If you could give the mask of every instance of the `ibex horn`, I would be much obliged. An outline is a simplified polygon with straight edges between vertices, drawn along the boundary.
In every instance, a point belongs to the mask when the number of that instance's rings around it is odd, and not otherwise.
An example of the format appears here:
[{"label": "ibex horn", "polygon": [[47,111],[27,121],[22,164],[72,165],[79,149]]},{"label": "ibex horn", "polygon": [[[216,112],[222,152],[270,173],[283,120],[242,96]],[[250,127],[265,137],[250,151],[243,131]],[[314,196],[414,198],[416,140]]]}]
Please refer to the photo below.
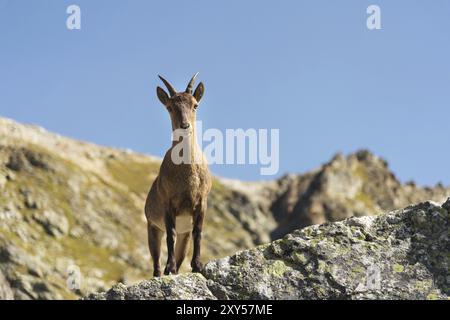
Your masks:
[{"label": "ibex horn", "polygon": [[193,94],[192,93],[192,92],[194,84],[196,78],[199,73],[197,72],[192,78],[189,83],[185,91],[185,93]]},{"label": "ibex horn", "polygon": [[161,76],[159,75],[157,76],[160,78],[167,88],[171,97],[173,97],[176,93],[176,91],[170,83]]}]

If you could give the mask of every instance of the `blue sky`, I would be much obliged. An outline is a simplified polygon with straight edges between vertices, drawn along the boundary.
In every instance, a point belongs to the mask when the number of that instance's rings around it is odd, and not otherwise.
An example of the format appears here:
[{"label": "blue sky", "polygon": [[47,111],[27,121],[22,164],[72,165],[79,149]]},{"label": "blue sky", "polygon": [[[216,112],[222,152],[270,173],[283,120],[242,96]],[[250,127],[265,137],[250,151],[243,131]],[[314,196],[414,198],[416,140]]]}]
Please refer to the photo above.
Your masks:
[{"label": "blue sky", "polygon": [[[366,1],[362,0],[324,1],[209,1],[41,0],[37,1],[0,0],[0,115],[22,122],[38,124],[52,131],[75,138],[161,156],[170,144],[170,126],[168,114],[156,98],[155,87],[160,84],[156,74],[163,74],[181,91],[193,72],[199,71],[206,90],[198,115],[206,128],[280,128],[280,175],[287,172],[303,172],[317,167],[339,151],[347,153],[364,147],[387,159],[395,174],[403,181],[413,179],[421,184],[450,183],[450,62],[450,2],[445,0],[425,1]],[[221,176],[259,181],[259,166],[243,165],[213,166],[212,171]],[[70,32],[66,27],[66,7],[72,4],[80,5],[82,13],[82,30]],[[382,30],[369,31],[366,27],[366,9],[372,3],[381,7]]]}]

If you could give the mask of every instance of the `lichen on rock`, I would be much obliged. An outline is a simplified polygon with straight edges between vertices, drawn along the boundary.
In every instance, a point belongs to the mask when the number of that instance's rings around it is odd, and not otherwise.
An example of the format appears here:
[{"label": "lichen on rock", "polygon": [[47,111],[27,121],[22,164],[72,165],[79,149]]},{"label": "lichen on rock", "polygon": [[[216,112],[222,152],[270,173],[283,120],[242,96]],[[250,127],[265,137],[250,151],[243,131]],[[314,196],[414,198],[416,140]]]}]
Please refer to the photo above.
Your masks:
[{"label": "lichen on rock", "polygon": [[128,299],[192,298],[208,299],[212,298],[225,299],[447,299],[450,293],[449,260],[450,241],[449,236],[450,198],[441,206],[430,202],[426,202],[374,217],[350,218],[344,221],[313,226],[298,230],[277,241],[249,250],[241,251],[232,256],[211,261],[204,268],[202,275],[188,274],[149,280],[129,288],[121,286],[104,293],[87,297],[93,299]]}]

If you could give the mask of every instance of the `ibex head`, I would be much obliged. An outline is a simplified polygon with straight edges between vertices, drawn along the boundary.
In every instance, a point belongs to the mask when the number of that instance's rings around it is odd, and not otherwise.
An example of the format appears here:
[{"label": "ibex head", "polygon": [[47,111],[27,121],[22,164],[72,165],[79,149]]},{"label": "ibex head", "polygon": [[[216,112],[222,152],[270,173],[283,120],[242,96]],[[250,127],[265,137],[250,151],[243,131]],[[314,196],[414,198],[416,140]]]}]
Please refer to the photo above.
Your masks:
[{"label": "ibex head", "polygon": [[188,129],[194,127],[196,119],[196,110],[204,93],[204,87],[203,82],[199,84],[192,94],[192,91],[197,73],[193,76],[184,92],[177,93],[171,84],[161,76],[159,76],[169,91],[170,96],[161,88],[157,86],[157,95],[162,104],[165,105],[170,114],[173,130],[180,129]]}]

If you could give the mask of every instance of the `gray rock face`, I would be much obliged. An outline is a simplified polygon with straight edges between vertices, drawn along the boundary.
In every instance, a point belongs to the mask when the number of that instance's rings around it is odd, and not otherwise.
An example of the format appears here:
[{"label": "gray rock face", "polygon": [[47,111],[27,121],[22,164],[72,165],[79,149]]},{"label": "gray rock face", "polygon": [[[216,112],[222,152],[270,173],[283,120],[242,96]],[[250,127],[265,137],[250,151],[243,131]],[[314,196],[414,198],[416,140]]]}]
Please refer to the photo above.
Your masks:
[{"label": "gray rock face", "polygon": [[345,157],[341,154],[337,154],[332,160],[322,166],[318,170],[301,175],[287,176],[278,181],[279,192],[274,198],[271,209],[278,223],[277,227],[271,233],[272,239],[276,240],[293,231],[310,225],[338,221],[355,216],[376,215],[380,213],[402,208],[410,204],[430,200],[441,202],[450,197],[450,189],[444,188],[440,183],[433,188],[415,186],[413,182],[402,184],[395,176],[389,168],[387,162],[366,150],[362,150]]},{"label": "gray rock face", "polygon": [[120,284],[106,293],[90,295],[88,299],[285,299],[448,299],[450,292],[450,277],[448,273],[450,262],[450,241],[449,237],[450,199],[442,206],[428,202],[374,217],[351,218],[344,221],[313,226],[298,230],[280,240],[249,250],[239,252],[232,256],[212,261],[205,266],[203,275],[185,274],[150,280],[128,288]]},{"label": "gray rock face", "polygon": [[152,279],[148,281],[144,281],[136,285],[128,287],[128,288],[122,284],[118,284],[105,293],[90,294],[86,299],[95,300],[163,300],[167,299],[174,300],[186,299],[195,300],[213,300],[217,298],[212,294],[208,288],[206,279],[201,275],[192,273],[175,276],[170,276]]}]

